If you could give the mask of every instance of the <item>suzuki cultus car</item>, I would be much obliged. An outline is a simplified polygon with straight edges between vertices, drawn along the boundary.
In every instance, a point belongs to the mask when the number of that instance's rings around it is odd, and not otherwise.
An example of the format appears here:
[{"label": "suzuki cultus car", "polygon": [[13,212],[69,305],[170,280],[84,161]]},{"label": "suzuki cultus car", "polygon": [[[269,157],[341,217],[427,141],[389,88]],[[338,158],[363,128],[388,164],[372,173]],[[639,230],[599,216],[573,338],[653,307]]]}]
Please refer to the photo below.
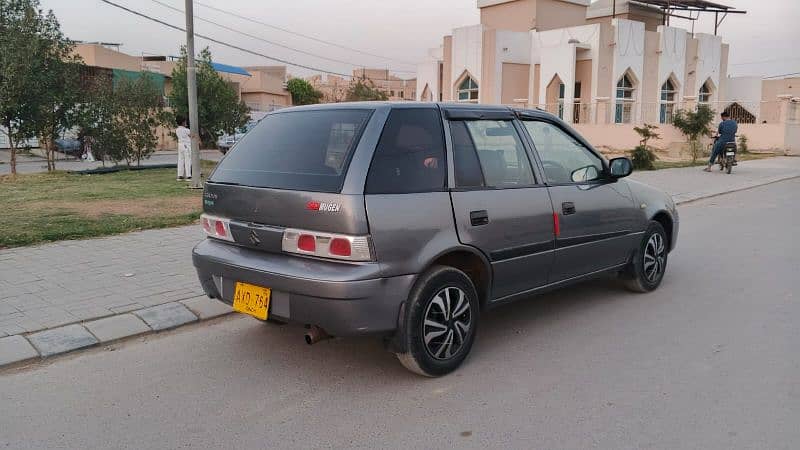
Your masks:
[{"label": "suzuki cultus car", "polygon": [[219,164],[205,184],[202,222],[207,238],[194,248],[193,260],[205,293],[263,321],[307,324],[309,344],[328,336],[379,335],[409,370],[428,376],[440,376],[455,370],[467,357],[479,327],[481,315],[492,307],[600,275],[617,274],[629,288],[642,293],[656,289],[664,277],[669,252],[676,246],[679,216],[670,195],[626,178],[633,170],[629,158],[607,160],[565,123],[546,112],[485,106],[426,103],[351,103],[288,108],[266,115]]}]

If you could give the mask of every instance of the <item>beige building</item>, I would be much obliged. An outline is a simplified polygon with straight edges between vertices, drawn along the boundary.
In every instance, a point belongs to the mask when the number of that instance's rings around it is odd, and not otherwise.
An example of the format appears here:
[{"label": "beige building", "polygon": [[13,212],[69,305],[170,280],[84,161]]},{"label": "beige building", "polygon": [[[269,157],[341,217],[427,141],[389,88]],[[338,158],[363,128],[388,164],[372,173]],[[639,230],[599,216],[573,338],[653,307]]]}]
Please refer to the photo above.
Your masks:
[{"label": "beige building", "polygon": [[[676,10],[665,11],[654,5],[625,0],[518,0],[477,0],[481,20],[479,24],[457,28],[443,38],[440,46],[429,51],[426,59],[417,66],[417,99],[421,101],[449,101],[512,105],[545,109],[595,136],[613,129],[607,125],[619,125],[620,135],[628,133],[635,138],[631,125],[647,122],[671,128],[672,115],[678,109],[704,104],[719,112],[731,106],[741,83],[728,77],[729,46],[717,35],[691,32],[669,25],[669,18]],[[748,111],[760,122],[786,122],[788,116],[783,105],[791,98],[784,85],[765,81],[758,97],[759,112]],[[619,143],[610,138],[598,139],[609,148],[626,148],[630,143]],[[788,147],[788,141],[763,143],[776,148]],[[754,108],[747,102],[741,101],[735,110]],[[714,8],[728,8],[715,3]]]},{"label": "beige building", "polygon": [[327,74],[316,74],[305,79],[317,90],[323,93],[323,97],[322,101],[325,103],[335,103],[345,101],[349,89],[351,85],[351,79],[340,76]]},{"label": "beige building", "polygon": [[[136,77],[142,71],[150,73],[154,81],[160,84],[165,98],[171,92],[172,86],[171,74],[177,62],[173,57],[154,55],[130,55],[119,51],[117,44],[82,43],[75,46],[75,53],[81,57],[86,65],[87,74],[94,77],[103,76],[112,79],[119,77]],[[266,112],[291,105],[291,97],[285,86],[287,75],[286,66],[255,66],[242,68],[214,62],[213,66],[220,76],[228,82],[253,112]],[[159,148],[174,148],[175,143],[168,129],[159,130]]]},{"label": "beige building", "polygon": [[[291,105],[291,97],[285,86],[287,78],[286,66],[264,66],[238,67],[214,62],[213,67],[237,92],[242,100],[254,111],[270,111],[277,108]],[[126,54],[102,44],[78,44],[75,49],[75,53],[82,57],[85,64],[90,67],[138,73],[144,71],[163,76],[164,80],[164,94],[168,95],[171,90],[171,75],[176,63],[175,58],[165,56],[149,55],[142,55],[138,56]]]},{"label": "beige building", "polygon": [[288,78],[287,70],[286,66],[248,66],[243,68],[252,75],[243,83],[240,91],[241,98],[251,110],[258,111],[270,111],[291,105],[291,95],[286,89],[286,82]]},{"label": "beige building", "polygon": [[355,81],[360,80],[366,81],[382,92],[386,94],[390,101],[414,100],[417,98],[416,91],[417,84],[416,79],[404,79],[397,76],[387,69],[378,69],[361,68],[353,70],[351,78],[333,75],[314,75],[306,79],[313,87],[323,93],[323,102],[330,103],[345,101],[349,89]]}]

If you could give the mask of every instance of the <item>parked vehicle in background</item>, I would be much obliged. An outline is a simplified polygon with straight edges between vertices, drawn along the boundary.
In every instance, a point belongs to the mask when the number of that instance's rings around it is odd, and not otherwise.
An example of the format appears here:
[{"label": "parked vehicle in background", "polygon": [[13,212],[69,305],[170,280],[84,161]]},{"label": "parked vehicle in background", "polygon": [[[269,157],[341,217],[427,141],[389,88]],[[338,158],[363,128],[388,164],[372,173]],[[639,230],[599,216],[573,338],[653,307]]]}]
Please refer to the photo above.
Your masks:
[{"label": "parked vehicle in background", "polygon": [[408,369],[427,376],[441,376],[454,370],[466,359],[475,338],[481,314],[495,306],[604,274],[618,274],[629,288],[641,293],[657,289],[665,274],[668,254],[675,246],[679,227],[676,206],[668,194],[626,178],[633,168],[629,158],[605,159],[563,121],[546,112],[473,105],[373,102],[306,106],[281,110],[267,116],[220,162],[205,184],[202,222],[207,238],[193,249],[193,261],[205,293],[261,320],[307,324],[306,342],[313,343],[328,336],[379,335]]},{"label": "parked vehicle in background", "polygon": [[225,155],[237,142],[243,138],[245,134],[251,130],[258,122],[256,121],[249,121],[238,132],[232,135],[226,133],[219,137],[217,141],[217,145],[219,150]]},{"label": "parked vehicle in background", "polygon": [[80,160],[83,151],[82,145],[80,140],[75,138],[61,138],[54,141],[57,151]]},{"label": "parked vehicle in background", "polygon": [[262,111],[250,111],[250,119],[242,128],[232,135],[224,134],[218,138],[217,145],[220,151],[225,154],[248,132],[262,119],[268,114]]}]

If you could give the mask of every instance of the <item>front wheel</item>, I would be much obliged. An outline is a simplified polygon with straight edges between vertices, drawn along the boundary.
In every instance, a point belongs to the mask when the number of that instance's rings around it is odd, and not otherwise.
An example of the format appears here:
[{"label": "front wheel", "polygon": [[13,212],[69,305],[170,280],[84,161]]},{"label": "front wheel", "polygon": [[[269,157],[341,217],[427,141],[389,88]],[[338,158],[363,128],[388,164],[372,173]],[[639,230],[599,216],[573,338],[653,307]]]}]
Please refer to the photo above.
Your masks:
[{"label": "front wheel", "polygon": [[437,266],[424,273],[417,282],[408,299],[403,330],[406,352],[397,354],[398,359],[408,369],[423,376],[434,377],[445,375],[457,369],[467,357],[476,335],[479,315],[479,306],[477,292],[470,278],[463,272],[455,268],[444,266]]},{"label": "front wheel", "polygon": [[660,285],[666,270],[668,255],[668,242],[665,230],[661,224],[655,221],[651,221],[643,238],[629,265],[623,273],[623,277],[626,286],[629,290],[642,293],[653,291]]}]

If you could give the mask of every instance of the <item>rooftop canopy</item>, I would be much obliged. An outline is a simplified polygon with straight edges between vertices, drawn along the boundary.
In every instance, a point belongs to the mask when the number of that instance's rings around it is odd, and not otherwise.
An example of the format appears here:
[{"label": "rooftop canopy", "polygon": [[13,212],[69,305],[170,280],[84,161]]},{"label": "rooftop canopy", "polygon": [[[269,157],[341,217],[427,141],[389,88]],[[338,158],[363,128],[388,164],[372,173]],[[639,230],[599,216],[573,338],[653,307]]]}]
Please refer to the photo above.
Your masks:
[{"label": "rooftop canopy", "polygon": [[704,12],[741,13],[746,13],[746,11],[738,10],[734,7],[728,6],[705,0],[632,0],[632,3],[637,3],[645,5],[655,6],[668,11],[681,11]]},{"label": "rooftop canopy", "polygon": [[632,0],[632,3],[639,3],[646,5],[656,6],[662,9],[666,9],[678,11],[720,12],[739,13],[743,14],[746,12],[735,8],[732,6],[728,6],[704,0]]},{"label": "rooftop canopy", "polygon": [[240,67],[225,64],[214,62],[212,62],[212,66],[217,72],[221,72],[241,75],[248,76],[252,75],[244,69]]},{"label": "rooftop canopy", "polygon": [[[677,17],[692,20],[696,20],[700,13],[714,13],[715,16],[714,21],[715,24],[714,31],[715,36],[719,26],[724,20],[727,14],[745,14],[746,11],[737,9],[733,7],[705,0],[630,0],[630,3],[660,9],[663,15],[665,24],[668,24],[668,17]],[[689,17],[685,16],[677,15],[676,12],[689,12]],[[616,0],[611,1],[616,3]]]}]

